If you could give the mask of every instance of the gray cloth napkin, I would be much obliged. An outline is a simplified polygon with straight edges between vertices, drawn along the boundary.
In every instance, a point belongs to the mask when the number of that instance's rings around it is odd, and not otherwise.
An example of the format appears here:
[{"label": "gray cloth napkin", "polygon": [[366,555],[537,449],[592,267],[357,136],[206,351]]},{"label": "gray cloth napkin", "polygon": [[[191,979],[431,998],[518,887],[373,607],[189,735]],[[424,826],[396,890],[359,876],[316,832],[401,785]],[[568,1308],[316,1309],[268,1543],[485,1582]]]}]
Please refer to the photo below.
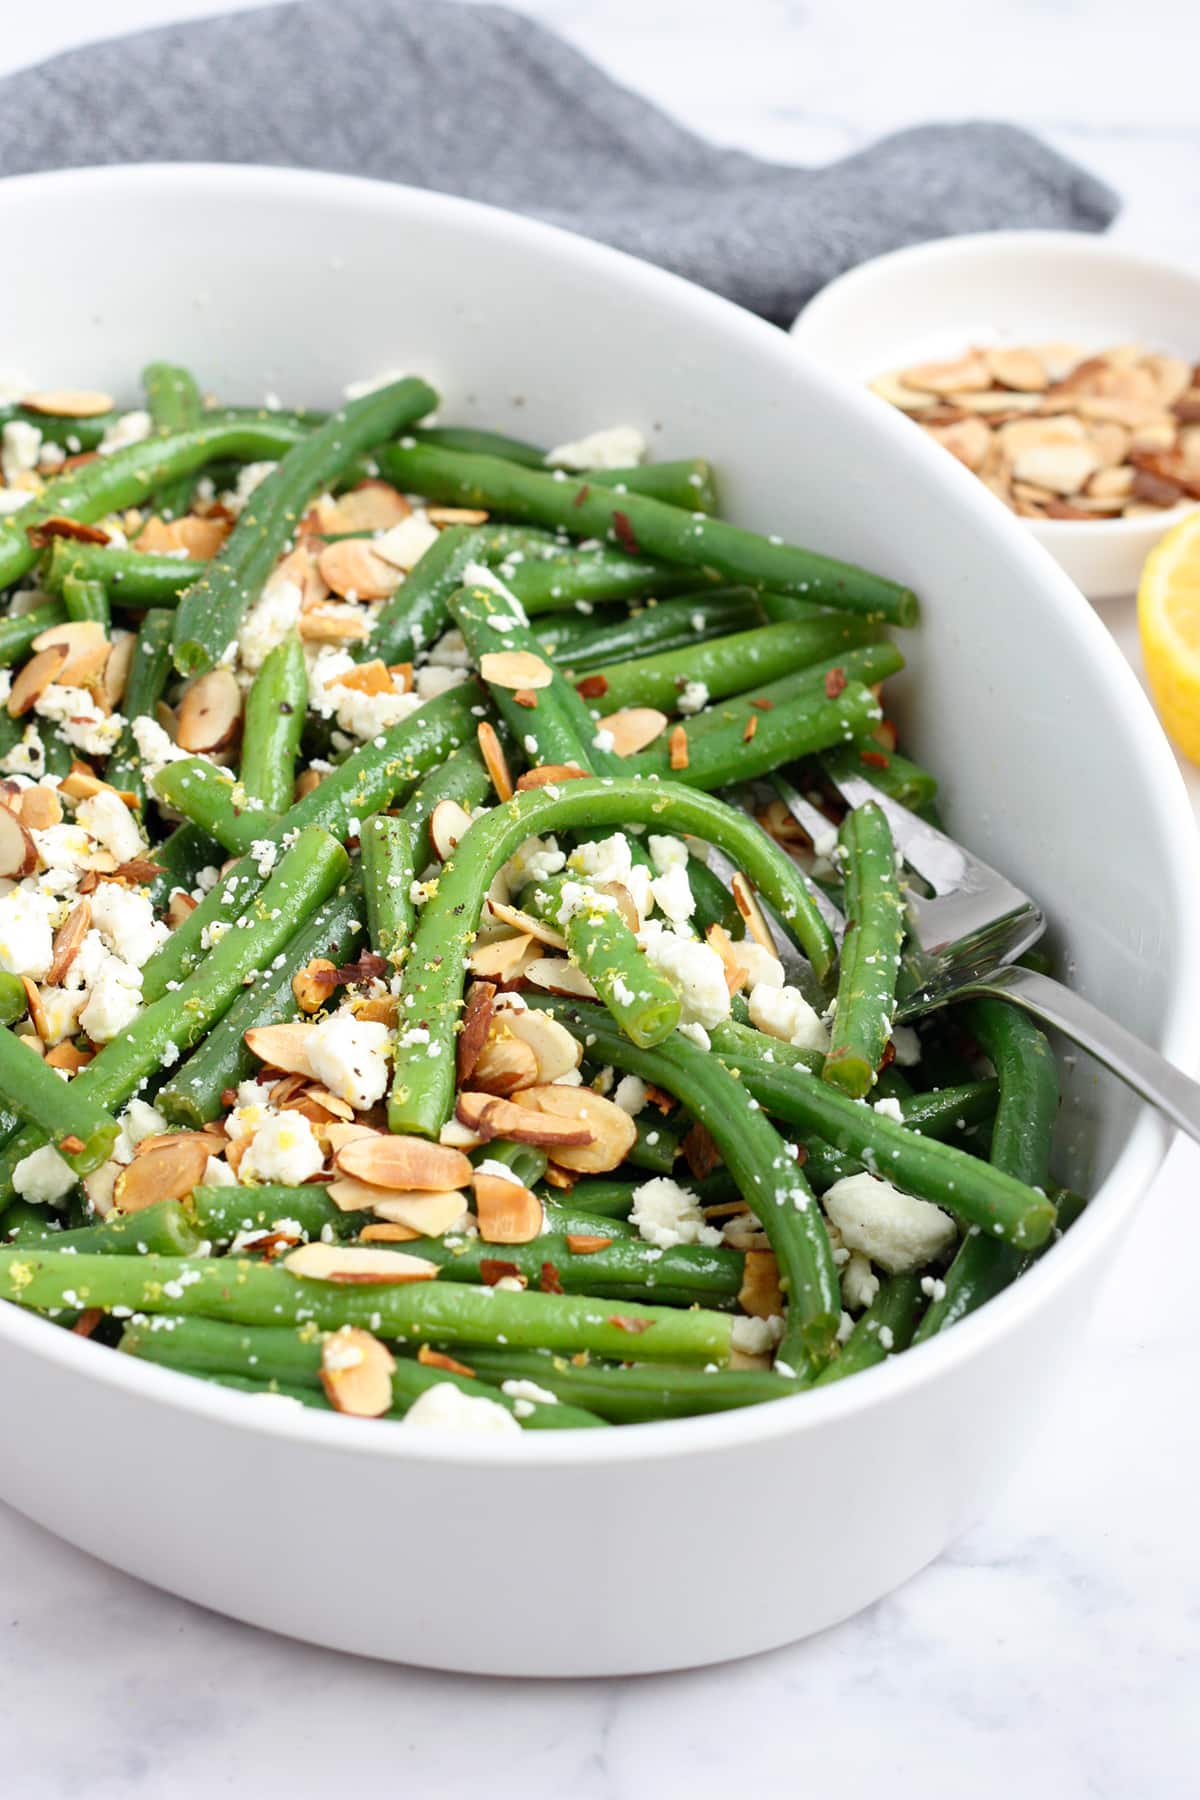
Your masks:
[{"label": "gray cloth napkin", "polygon": [[298,166],[385,178],[492,202],[561,225],[656,262],[785,324],[816,289],[850,266],[892,248],[935,236],[1003,227],[1105,228],[1119,206],[1111,189],[1021,129],[998,123],[937,124],[899,132],[854,155],[816,169],[786,166],[713,146],[614,82],[551,32],[507,8],[455,5],[443,0],[302,0],[297,4],[166,27],[71,52],[0,81],[0,174],[133,161],[222,161]]}]

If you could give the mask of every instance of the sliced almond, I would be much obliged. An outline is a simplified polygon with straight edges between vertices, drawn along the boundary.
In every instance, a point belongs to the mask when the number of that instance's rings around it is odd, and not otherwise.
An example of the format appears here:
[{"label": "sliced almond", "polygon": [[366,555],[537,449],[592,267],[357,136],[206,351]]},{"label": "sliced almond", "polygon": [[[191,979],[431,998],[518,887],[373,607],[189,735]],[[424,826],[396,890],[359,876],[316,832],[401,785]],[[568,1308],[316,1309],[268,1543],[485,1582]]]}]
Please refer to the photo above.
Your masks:
[{"label": "sliced almond", "polygon": [[992,433],[980,417],[969,416],[958,422],[946,425],[925,424],[924,430],[974,473],[982,467],[992,443]]},{"label": "sliced almond", "polygon": [[476,1213],[481,1238],[489,1244],[518,1244],[528,1242],[539,1236],[543,1228],[544,1214],[541,1201],[525,1186],[507,1179],[476,1170],[473,1181]]},{"label": "sliced almond", "polygon": [[565,997],[591,999],[597,998],[596,990],[585,974],[573,963],[562,957],[536,957],[525,965],[523,972],[524,979],[542,991]]},{"label": "sliced almond", "polygon": [[67,657],[57,678],[65,685],[82,685],[102,668],[110,653],[111,647],[103,624],[95,620],[65,620],[42,631],[31,642],[32,651],[37,652],[58,646],[66,647]]},{"label": "sliced almond", "polygon": [[38,864],[38,852],[33,839],[15,813],[6,807],[0,809],[0,877],[19,880],[34,872]]},{"label": "sliced almond", "polygon": [[25,663],[14,679],[7,703],[9,715],[14,718],[22,717],[31,710],[42,697],[48,687],[59,679],[68,661],[69,651],[65,644],[58,643],[35,654]]},{"label": "sliced almond", "polygon": [[297,633],[303,641],[313,643],[335,643],[365,640],[369,634],[369,626],[364,618],[345,609],[339,610],[317,605],[301,613],[297,625]]},{"label": "sliced almond", "polygon": [[760,946],[774,956],[778,954],[777,946],[751,886],[746,877],[739,871],[733,875],[730,885],[735,903],[750,935]]},{"label": "sliced almond", "polygon": [[493,1023],[491,1030],[476,1059],[470,1078],[473,1086],[501,1096],[509,1096],[519,1089],[536,1085],[538,1080],[537,1059],[531,1047],[510,1033],[504,1017],[500,1016]]},{"label": "sliced almond", "polygon": [[607,881],[596,884],[592,891],[614,901],[621,918],[628,929],[636,934],[641,928],[641,922],[636,905],[628,888],[622,883],[615,881]]},{"label": "sliced almond", "polygon": [[908,388],[942,395],[987,388],[991,377],[986,361],[980,353],[972,352],[956,361],[924,363],[899,371],[899,380]]},{"label": "sliced almond", "polygon": [[1079,492],[1099,467],[1099,456],[1091,444],[1076,445],[1052,445],[1030,448],[1017,455],[1014,461],[1014,473],[1019,480],[1030,482],[1065,496]]},{"label": "sliced almond", "polygon": [[342,687],[369,695],[396,692],[391,672],[381,659],[376,658],[335,677],[326,685]]},{"label": "sliced almond", "polygon": [[376,1133],[345,1144],[337,1151],[335,1159],[339,1170],[374,1186],[396,1190],[447,1191],[464,1186],[471,1178],[471,1165],[461,1152],[416,1137]]},{"label": "sliced almond", "polygon": [[441,1127],[438,1141],[444,1145],[469,1152],[480,1147],[484,1141],[479,1135],[462,1124],[457,1118],[452,1116]]},{"label": "sliced almond", "polygon": [[349,1143],[377,1135],[374,1127],[358,1122],[352,1123],[336,1123],[329,1126],[325,1135],[332,1150],[336,1152]]},{"label": "sliced almond", "polygon": [[587,777],[587,771],[574,764],[542,764],[536,768],[530,769],[522,773],[517,782],[517,792]]},{"label": "sliced almond", "polygon": [[430,837],[433,850],[440,861],[444,862],[450,859],[462,838],[470,828],[472,821],[470,816],[464,808],[452,799],[443,799],[436,804],[430,817]]},{"label": "sliced almond", "polygon": [[[482,1092],[470,1090],[459,1093],[456,1108],[457,1116],[464,1125],[477,1132],[485,1143],[501,1136],[517,1141],[552,1148],[560,1161],[562,1150],[586,1146],[593,1140],[590,1125],[578,1119],[568,1120],[534,1108]],[[574,1093],[579,1090],[556,1089],[552,1091]]]},{"label": "sliced almond", "polygon": [[473,948],[468,958],[468,966],[474,976],[501,984],[511,983],[521,978],[532,962],[538,959],[541,946],[530,936],[524,934],[496,940]]},{"label": "sliced almond", "polygon": [[486,523],[490,515],[487,511],[479,508],[459,507],[444,505],[435,505],[426,507],[426,516],[432,524],[441,527],[453,525],[477,526]]},{"label": "sliced almond", "polygon": [[470,1378],[475,1376],[474,1368],[455,1359],[442,1352],[434,1350],[429,1345],[422,1345],[417,1354],[418,1363]]},{"label": "sliced almond", "polygon": [[612,750],[615,754],[623,757],[635,754],[646,748],[658,738],[669,723],[668,716],[652,707],[629,707],[610,714],[603,722],[603,727],[613,738]]},{"label": "sliced almond", "polygon": [[184,550],[188,560],[206,561],[214,557],[223,545],[231,529],[230,521],[219,516],[200,517],[190,514],[168,521],[156,516],[149,519],[134,540],[134,548],[142,552],[164,554]]},{"label": "sliced almond", "polygon": [[387,530],[400,523],[412,513],[413,508],[401,492],[383,480],[370,479],[332,500],[324,499],[318,505],[317,511],[321,531],[329,534]]},{"label": "sliced almond", "polygon": [[672,728],[669,738],[669,766],[672,771],[681,771],[689,767],[689,742],[685,727],[680,724]]},{"label": "sliced almond", "polygon": [[160,1200],[185,1198],[203,1180],[211,1148],[211,1138],[204,1132],[181,1132],[139,1145],[134,1161],[117,1176],[113,1194],[114,1207],[125,1213],[140,1211]]},{"label": "sliced almond", "polygon": [[39,390],[25,396],[20,403],[25,409],[42,414],[71,418],[97,417],[113,410],[115,403],[112,396],[101,390],[65,389]]},{"label": "sliced almond", "polygon": [[35,831],[48,829],[62,822],[63,810],[56,790],[39,786],[33,786],[20,791],[14,798],[15,803],[12,807],[28,831]]},{"label": "sliced almond", "polygon": [[780,1315],[783,1311],[783,1297],[776,1258],[770,1251],[752,1250],[745,1254],[743,1281],[737,1298],[744,1312],[759,1318],[767,1318]]},{"label": "sliced almond", "polygon": [[508,764],[502,746],[494,728],[489,721],[483,720],[478,724],[477,735],[479,747],[489,776],[500,800],[505,803],[512,798],[515,790]]},{"label": "sliced almond", "polygon": [[328,544],[318,557],[318,571],[332,592],[343,598],[359,601],[374,601],[389,598],[399,584],[402,572],[374,552],[368,540],[350,538]]},{"label": "sliced almond", "polygon": [[320,1085],[311,1085],[302,1089],[287,1102],[287,1110],[297,1110],[315,1124],[326,1124],[331,1121],[350,1122],[354,1120],[354,1109],[349,1103]]},{"label": "sliced almond", "polygon": [[52,950],[52,962],[45,978],[47,986],[56,986],[61,984],[80,949],[91,925],[92,911],[90,902],[86,898],[79,900],[54,936]]},{"label": "sliced almond", "polygon": [[384,1243],[413,1242],[420,1238],[423,1234],[413,1231],[406,1226],[394,1223],[378,1222],[363,1227],[358,1234],[357,1242],[365,1244]]},{"label": "sliced almond", "polygon": [[299,1021],[249,1029],[243,1036],[247,1048],[267,1066],[287,1072],[298,1073],[315,1080],[316,1074],[310,1063],[306,1047],[313,1028],[308,1022]]},{"label": "sliced almond", "polygon": [[482,980],[473,982],[467,994],[456,1049],[456,1077],[460,1085],[468,1082],[483,1046],[487,1040],[495,1010],[494,1005],[496,990],[494,984]]},{"label": "sliced almond", "polygon": [[500,901],[489,901],[487,905],[489,913],[497,920],[551,948],[565,950],[567,941],[561,932],[545,921],[516,907]]},{"label": "sliced almond", "polygon": [[875,378],[868,384],[872,392],[901,410],[910,413],[920,413],[934,406],[936,401],[932,392],[910,386],[896,374],[886,374]]},{"label": "sliced almond", "polygon": [[423,1237],[440,1237],[460,1223],[468,1208],[468,1196],[462,1191],[456,1189],[437,1193],[413,1191],[380,1192],[372,1207],[376,1216],[387,1223],[402,1225]]},{"label": "sliced almond", "polygon": [[736,956],[736,947],[727,930],[718,923],[713,923],[707,931],[705,941],[720,957],[724,970],[727,989],[731,995],[739,992],[746,984],[748,978],[746,969]]},{"label": "sliced almond", "polygon": [[180,702],[178,711],[177,742],[182,749],[197,752],[210,752],[232,742],[241,722],[243,706],[242,691],[232,669],[217,667],[198,677],[187,689]]},{"label": "sliced almond", "polygon": [[522,651],[485,652],[480,659],[479,670],[482,677],[488,684],[511,690],[536,690],[550,687],[554,677],[552,668],[540,657],[533,653]]},{"label": "sliced almond", "polygon": [[606,1172],[618,1166],[636,1142],[636,1125],[628,1113],[611,1101],[585,1087],[558,1086],[552,1084],[524,1089],[516,1097],[517,1108],[530,1108],[585,1127],[592,1140],[583,1146],[555,1148],[555,1160],[566,1167],[587,1174]]},{"label": "sliced almond", "polygon": [[536,1083],[543,1085],[552,1084],[578,1067],[582,1058],[582,1046],[563,1025],[546,1014],[529,1007],[518,1011],[506,1009],[502,1015],[510,1033],[528,1046],[533,1053],[536,1066]]},{"label": "sliced almond", "polygon": [[104,696],[109,706],[115,711],[120,707],[127,687],[137,642],[136,634],[129,631],[116,639],[104,664],[102,677]]},{"label": "sliced almond", "polygon": [[26,526],[26,535],[31,547],[40,550],[59,538],[103,546],[110,542],[109,532],[97,525],[90,524],[66,515],[51,515]]},{"label": "sliced almond", "polygon": [[354,1327],[345,1326],[325,1338],[322,1344],[320,1378],[326,1396],[336,1410],[356,1417],[373,1418],[382,1416],[390,1410],[392,1403],[391,1377],[395,1367],[395,1360],[384,1344],[367,1331]]},{"label": "sliced almond", "polygon": [[72,1075],[93,1060],[93,1053],[81,1050],[68,1040],[64,1040],[47,1052],[45,1060],[49,1066],[65,1069]]},{"label": "sliced almond", "polygon": [[1005,388],[1031,392],[1044,390],[1050,383],[1045,366],[1034,350],[1024,348],[999,349],[985,350],[984,360],[993,381]]},{"label": "sliced almond", "polygon": [[568,1250],[574,1255],[588,1255],[597,1253],[611,1246],[614,1241],[612,1237],[593,1234],[566,1233],[566,1242]]},{"label": "sliced almond", "polygon": [[38,1036],[45,1043],[53,1036],[45,1011],[41,996],[35,983],[27,975],[20,977],[25,993],[29,1017]]},{"label": "sliced almond", "polygon": [[284,1258],[281,1266],[292,1276],[303,1279],[321,1280],[344,1284],[394,1285],[436,1278],[439,1271],[437,1264],[408,1253],[312,1242],[297,1249]]},{"label": "sliced almond", "polygon": [[293,975],[291,984],[294,997],[303,1012],[310,1014],[318,1012],[327,1004],[336,985],[336,965],[327,958],[313,958]]}]

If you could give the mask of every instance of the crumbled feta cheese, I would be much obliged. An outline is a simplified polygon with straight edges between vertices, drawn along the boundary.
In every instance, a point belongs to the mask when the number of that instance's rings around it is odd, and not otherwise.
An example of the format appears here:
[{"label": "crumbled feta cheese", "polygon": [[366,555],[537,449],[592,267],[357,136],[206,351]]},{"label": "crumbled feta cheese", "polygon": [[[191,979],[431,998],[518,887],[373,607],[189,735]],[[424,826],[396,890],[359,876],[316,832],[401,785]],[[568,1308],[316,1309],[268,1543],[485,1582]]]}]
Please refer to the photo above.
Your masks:
[{"label": "crumbled feta cheese", "polygon": [[145,440],[153,431],[153,421],[148,411],[138,409],[123,414],[111,425],[107,427],[97,447],[99,455],[107,455]]},{"label": "crumbled feta cheese", "polygon": [[238,652],[242,667],[248,672],[255,673],[260,670],[270,652],[283,642],[295,627],[302,609],[303,595],[300,586],[288,578],[267,581],[260,597],[244,616],[238,632]]},{"label": "crumbled feta cheese", "polygon": [[112,789],[103,789],[97,794],[79,801],[76,810],[76,821],[120,863],[137,858],[145,852],[146,844],[132,811]]},{"label": "crumbled feta cheese", "polygon": [[43,987],[39,990],[43,1017],[42,1039],[49,1046],[53,1046],[76,1033],[79,1013],[85,1002],[86,995],[80,991],[70,991],[61,986]]},{"label": "crumbled feta cheese", "polygon": [[370,546],[373,552],[389,564],[406,572],[411,571],[424,554],[438,541],[440,535],[423,510],[417,510],[401,521],[373,538]]},{"label": "crumbled feta cheese", "polygon": [[90,989],[87,1002],[80,1014],[80,1026],[95,1042],[107,1042],[115,1037],[137,1017],[142,1005],[141,992],[142,980],[141,971],[118,957],[110,956],[104,963]]},{"label": "crumbled feta cheese", "polygon": [[461,631],[456,628],[452,628],[443,634],[434,644],[429,653],[428,662],[433,665],[470,670],[472,659]]},{"label": "crumbled feta cheese", "polygon": [[890,1119],[897,1123],[903,1124],[904,1116],[900,1103],[897,1099],[890,1097],[885,1097],[873,1102],[873,1110],[877,1113]]},{"label": "crumbled feta cheese", "polygon": [[519,1433],[521,1428],[513,1414],[496,1401],[465,1393],[451,1382],[439,1382],[426,1389],[404,1415],[404,1425],[452,1433],[489,1434]]},{"label": "crumbled feta cheese", "polygon": [[819,1016],[797,988],[789,986],[776,986],[768,981],[759,981],[751,991],[749,999],[749,1014],[752,1024],[760,1031],[799,1048],[823,1052],[828,1049],[830,1040],[829,1032]]},{"label": "crumbled feta cheese", "polygon": [[743,1354],[758,1356],[768,1355],[780,1340],[783,1332],[783,1319],[776,1315],[766,1318],[736,1316],[732,1322],[732,1347]]},{"label": "crumbled feta cheese", "polygon": [[251,854],[254,859],[258,873],[264,880],[269,876],[275,865],[278,854],[278,845],[271,839],[252,840],[251,847]]},{"label": "crumbled feta cheese", "polygon": [[520,1178],[509,1165],[493,1158],[483,1158],[476,1166],[476,1173],[488,1175],[517,1186],[524,1186]]},{"label": "crumbled feta cheese", "polygon": [[268,460],[246,464],[239,470],[234,489],[224,497],[228,509],[238,516],[244,509],[253,494],[278,466],[277,462]]},{"label": "crumbled feta cheese", "polygon": [[[697,1022],[682,1020],[677,1028],[680,1034],[702,1050],[708,1052],[711,1048],[711,1038],[703,1026]],[[757,1104],[752,1100],[748,1103],[753,1107]]]},{"label": "crumbled feta cheese", "polygon": [[599,430],[579,439],[559,445],[549,451],[545,458],[547,466],[576,470],[603,469],[630,467],[641,461],[646,451],[646,441],[640,429],[627,425],[618,425]]},{"label": "crumbled feta cheese", "polygon": [[862,1311],[873,1302],[878,1293],[880,1284],[871,1267],[870,1261],[861,1251],[855,1250],[850,1253],[841,1269],[841,1291],[843,1305],[852,1312]]},{"label": "crumbled feta cheese", "polygon": [[423,704],[460,685],[469,678],[468,671],[427,664],[417,669],[414,676],[416,697]]},{"label": "crumbled feta cheese", "polygon": [[[8,775],[26,775],[36,779],[42,774],[45,764],[45,753],[43,741],[36,725],[30,721],[25,728],[19,741],[0,760],[0,771]],[[3,500],[6,490],[0,489],[0,514],[4,512]]]},{"label": "crumbled feta cheese", "polygon": [[364,1110],[381,1098],[388,1085],[388,1028],[380,1022],[359,1020],[349,1010],[341,1010],[318,1023],[305,1040],[306,1052],[315,1075],[329,1090],[359,1110]]},{"label": "crumbled feta cheese", "polygon": [[4,487],[0,489],[0,516],[6,516],[22,509],[32,501],[35,496],[30,492],[21,488]]},{"label": "crumbled feta cheese", "polygon": [[523,1401],[547,1405],[558,1405],[558,1396],[528,1379],[509,1379],[501,1382],[501,1391],[507,1396],[519,1402]]},{"label": "crumbled feta cheese", "polygon": [[187,759],[190,753],[177,746],[158,722],[148,715],[140,715],[132,720],[131,729],[138,752],[143,775],[148,784],[152,782],[157,773],[170,762]]},{"label": "crumbled feta cheese", "polygon": [[824,1208],[848,1247],[861,1251],[890,1274],[908,1272],[942,1255],[956,1240],[955,1221],[933,1204],[910,1195],[866,1172],[834,1182],[823,1197]]},{"label": "crumbled feta cheese", "polygon": [[666,875],[675,869],[687,870],[689,858],[687,846],[678,837],[650,833],[647,840],[647,847],[655,872],[659,875]]},{"label": "crumbled feta cheese", "polygon": [[668,1177],[657,1177],[635,1188],[630,1218],[644,1241],[664,1250],[683,1244],[714,1246],[721,1242],[722,1231],[707,1225],[695,1194]]},{"label": "crumbled feta cheese", "polygon": [[[42,433],[38,427],[20,419],[6,422],[0,435],[0,466],[5,482],[12,486],[21,475],[36,469],[40,456]],[[24,499],[31,497],[26,493]]]},{"label": "crumbled feta cheese", "polygon": [[710,694],[707,686],[702,680],[687,680],[676,699],[676,711],[682,715],[692,715],[700,712],[709,704]]},{"label": "crumbled feta cheese", "polygon": [[582,844],[572,851],[566,865],[574,872],[584,874],[596,883],[615,882],[627,885],[632,869],[632,857],[630,844],[626,836],[618,832],[604,838]]},{"label": "crumbled feta cheese", "polygon": [[119,1123],[134,1148],[146,1138],[166,1133],[170,1130],[169,1122],[159,1110],[149,1103],[134,1097],[120,1116]]},{"label": "crumbled feta cheese", "polygon": [[115,747],[126,722],[121,713],[104,714],[89,690],[52,683],[44,691],[35,704],[34,710],[40,717],[60,722],[60,734],[65,741],[91,755],[108,755]]},{"label": "crumbled feta cheese", "polygon": [[14,1190],[20,1196],[34,1204],[51,1204],[63,1198],[79,1179],[66,1162],[50,1144],[40,1147],[18,1162],[13,1171],[12,1180]]},{"label": "crumbled feta cheese", "polygon": [[528,883],[549,879],[566,868],[567,859],[553,837],[535,837],[527,838],[499,873],[504,895],[516,893]]},{"label": "crumbled feta cheese", "polygon": [[310,1120],[294,1109],[284,1112],[273,1112],[259,1124],[239,1165],[238,1176],[241,1181],[256,1180],[293,1185],[301,1184],[323,1167],[324,1154],[316,1139]]},{"label": "crumbled feta cheese", "polygon": [[55,908],[53,900],[22,884],[0,897],[0,967],[15,975],[29,977],[35,981],[43,979],[48,971],[53,957],[51,919]]},{"label": "crumbled feta cheese", "polygon": [[783,963],[770,952],[751,938],[747,937],[733,944],[733,956],[740,967],[746,971],[748,988],[752,991],[759,983],[770,987],[781,988],[785,985],[786,977]]},{"label": "crumbled feta cheese", "polygon": [[358,666],[347,652],[323,646],[310,669],[310,706],[324,717],[335,717],[341,730],[362,741],[368,741],[409,716],[421,706],[421,699],[417,693],[386,690],[376,693],[368,693],[340,682],[338,677],[351,672]]},{"label": "crumbled feta cheese", "polygon": [[895,1061],[899,1067],[913,1067],[921,1061],[921,1044],[917,1032],[910,1026],[894,1026],[892,1033],[892,1040],[895,1052]]},{"label": "crumbled feta cheese", "polygon": [[685,924],[695,912],[696,902],[690,886],[686,867],[677,866],[655,877],[649,885],[656,905],[674,924]]},{"label": "crumbled feta cheese", "polygon": [[721,958],[706,944],[664,928],[656,921],[649,921],[639,936],[639,941],[652,965],[665,975],[680,994],[682,1021],[711,1029],[730,1015],[730,995]]},{"label": "crumbled feta cheese", "polygon": [[626,1074],[618,1083],[612,1097],[616,1105],[632,1117],[636,1117],[647,1104],[647,1090],[646,1083],[636,1075]]}]

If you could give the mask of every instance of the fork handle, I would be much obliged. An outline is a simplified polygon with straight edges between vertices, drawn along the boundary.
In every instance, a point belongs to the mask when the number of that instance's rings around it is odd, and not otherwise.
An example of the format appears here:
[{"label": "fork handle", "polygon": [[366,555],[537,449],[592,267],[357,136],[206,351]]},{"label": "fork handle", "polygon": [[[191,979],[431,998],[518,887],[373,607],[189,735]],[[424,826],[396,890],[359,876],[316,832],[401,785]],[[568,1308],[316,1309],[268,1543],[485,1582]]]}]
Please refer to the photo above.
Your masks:
[{"label": "fork handle", "polygon": [[1057,1030],[1086,1051],[1196,1141],[1200,1141],[1200,1084],[1080,995],[1050,977],[1012,965],[999,968],[988,977],[970,982],[956,997],[987,995],[1008,1000]]}]

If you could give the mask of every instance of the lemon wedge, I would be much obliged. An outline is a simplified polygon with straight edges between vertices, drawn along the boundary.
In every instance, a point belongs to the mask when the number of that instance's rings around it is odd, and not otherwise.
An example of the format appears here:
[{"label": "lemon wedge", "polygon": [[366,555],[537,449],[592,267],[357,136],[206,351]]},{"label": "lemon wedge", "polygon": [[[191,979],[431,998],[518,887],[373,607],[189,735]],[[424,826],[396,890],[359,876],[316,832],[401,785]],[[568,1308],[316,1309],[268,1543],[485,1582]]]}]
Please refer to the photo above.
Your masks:
[{"label": "lemon wedge", "polygon": [[1162,723],[1173,741],[1190,759],[1200,764],[1200,508],[1169,531],[1146,560],[1138,592],[1138,622],[1147,676]]}]

